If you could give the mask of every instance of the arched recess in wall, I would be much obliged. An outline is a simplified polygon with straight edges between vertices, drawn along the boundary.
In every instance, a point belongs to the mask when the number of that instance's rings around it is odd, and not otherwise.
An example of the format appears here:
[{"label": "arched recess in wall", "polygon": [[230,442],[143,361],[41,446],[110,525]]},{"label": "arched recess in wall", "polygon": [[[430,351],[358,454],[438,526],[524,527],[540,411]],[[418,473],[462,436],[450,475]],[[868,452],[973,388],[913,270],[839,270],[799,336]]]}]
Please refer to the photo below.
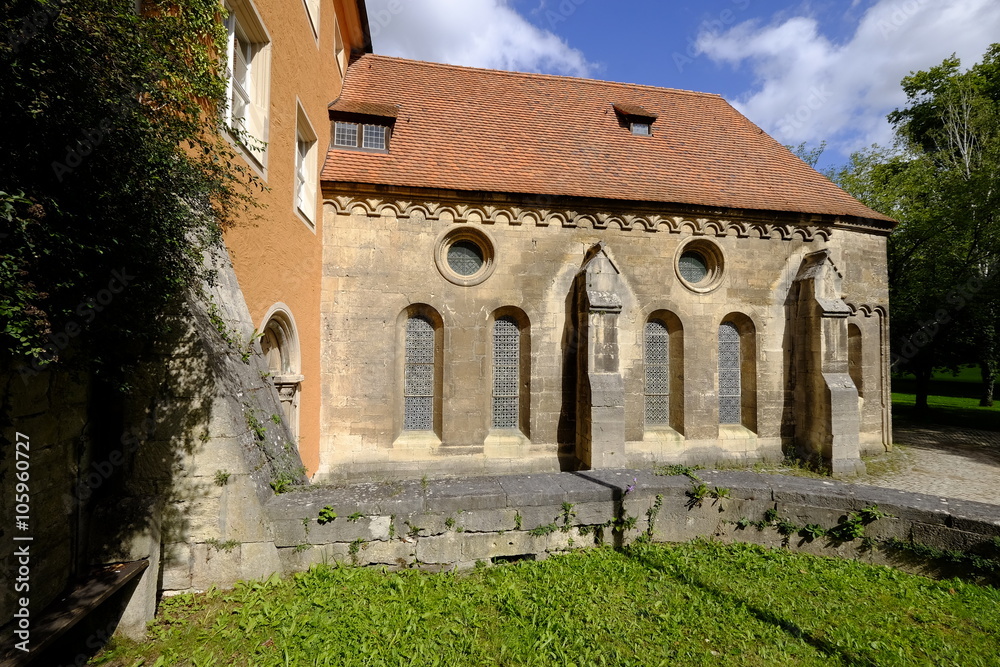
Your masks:
[{"label": "arched recess in wall", "polygon": [[265,316],[261,328],[261,347],[270,375],[278,394],[286,422],[294,437],[298,438],[299,428],[299,397],[304,377],[301,373],[301,365],[299,340],[294,319],[289,308],[284,303],[277,303],[271,307]]},{"label": "arched recess in wall", "polygon": [[443,378],[443,321],[437,310],[426,304],[413,304],[402,311],[397,319],[397,379],[398,391],[393,393],[397,398],[397,433],[420,434],[434,434],[437,438],[441,437]]},{"label": "arched recess in wall", "polygon": [[862,332],[860,327],[855,323],[848,323],[848,368],[850,376],[857,389],[859,397],[859,401],[863,401],[865,392],[863,372],[864,366],[863,361],[864,353]]},{"label": "arched recess in wall", "polygon": [[490,365],[491,371],[490,400],[491,430],[517,430],[526,437],[530,437],[531,340],[529,319],[521,309],[514,307],[504,307],[494,311],[491,317],[490,337]]},{"label": "arched recess in wall", "polygon": [[672,311],[658,310],[650,314],[645,323],[643,345],[645,406],[644,411],[644,426],[646,431],[671,429],[684,434],[684,389],[683,328],[679,318]]},{"label": "arched recess in wall", "polygon": [[757,433],[757,351],[756,328],[752,320],[742,313],[731,313],[722,319],[718,331],[718,368],[719,380],[718,385],[719,425],[741,425],[750,431]]}]

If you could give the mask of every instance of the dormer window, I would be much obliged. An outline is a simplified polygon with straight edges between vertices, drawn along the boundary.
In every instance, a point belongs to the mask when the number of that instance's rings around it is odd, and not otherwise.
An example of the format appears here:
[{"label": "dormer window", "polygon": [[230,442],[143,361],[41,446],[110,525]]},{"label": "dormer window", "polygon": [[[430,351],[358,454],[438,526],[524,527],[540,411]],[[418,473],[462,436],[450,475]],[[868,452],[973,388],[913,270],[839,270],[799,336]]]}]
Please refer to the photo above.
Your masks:
[{"label": "dormer window", "polygon": [[386,145],[387,127],[380,125],[366,125],[362,126],[363,130],[362,143],[362,148],[367,148],[381,150],[386,150]]},{"label": "dormer window", "polygon": [[389,126],[385,125],[336,121],[334,129],[334,146],[349,148],[359,148],[380,151],[387,151],[387,143]]},{"label": "dormer window", "polygon": [[330,107],[330,115],[333,122],[333,146],[346,149],[352,149],[376,152],[388,152],[388,145],[398,110],[396,106],[372,103],[339,101]]},{"label": "dormer window", "polygon": [[658,117],[656,113],[649,111],[640,105],[628,103],[614,103],[613,107],[619,119],[620,125],[629,129],[633,135],[642,136],[653,136],[652,125]]}]

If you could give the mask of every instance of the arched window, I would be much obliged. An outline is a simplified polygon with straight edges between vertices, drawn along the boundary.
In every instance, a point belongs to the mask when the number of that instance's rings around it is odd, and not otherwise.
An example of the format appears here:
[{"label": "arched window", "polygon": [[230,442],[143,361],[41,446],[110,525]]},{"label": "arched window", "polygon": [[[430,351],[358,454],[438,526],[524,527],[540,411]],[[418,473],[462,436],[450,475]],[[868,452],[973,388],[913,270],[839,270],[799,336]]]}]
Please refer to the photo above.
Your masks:
[{"label": "arched window", "polygon": [[670,339],[667,327],[661,320],[648,320],[645,326],[645,423],[647,427],[666,426],[670,425]]},{"label": "arched window", "polygon": [[718,336],[719,393],[719,424],[742,424],[742,382],[741,363],[742,359],[739,328],[731,321],[724,321],[719,329]]},{"label": "arched window", "polygon": [[270,377],[276,388],[286,422],[294,437],[298,435],[298,412],[301,384],[304,379],[300,372],[300,353],[294,321],[284,305],[280,304],[273,307],[261,331],[261,349],[267,364]]},{"label": "arched window", "polygon": [[858,325],[851,322],[848,326],[848,359],[849,373],[852,380],[855,384],[860,398],[864,398],[863,367],[863,359],[862,334]]},{"label": "arched window", "polygon": [[434,430],[434,414],[436,355],[435,332],[433,324],[425,317],[419,315],[409,317],[406,323],[405,338],[404,401],[403,430],[415,431]]},{"label": "arched window", "polygon": [[516,320],[510,316],[504,316],[496,319],[494,323],[493,348],[493,360],[492,428],[501,429],[516,429],[519,425],[519,397],[521,356],[520,345],[521,332]]}]

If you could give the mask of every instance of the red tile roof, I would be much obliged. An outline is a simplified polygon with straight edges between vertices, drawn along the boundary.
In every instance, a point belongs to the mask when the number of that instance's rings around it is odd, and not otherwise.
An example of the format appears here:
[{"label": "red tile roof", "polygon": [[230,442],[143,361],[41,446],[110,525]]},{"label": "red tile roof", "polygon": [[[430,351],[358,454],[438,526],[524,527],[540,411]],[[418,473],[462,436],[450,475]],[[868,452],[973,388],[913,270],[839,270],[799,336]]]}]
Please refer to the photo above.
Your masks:
[{"label": "red tile roof", "polygon": [[632,116],[642,118],[650,118],[655,119],[659,116],[639,105],[619,102],[612,104],[616,111],[626,116]]},{"label": "red tile roof", "polygon": [[[347,108],[359,104],[399,106],[388,154],[333,149],[329,152],[321,178],[325,181],[509,193],[584,197],[860,217],[886,221],[890,219],[864,206],[796,157],[717,95],[575,78],[497,71],[421,62],[368,54],[354,61],[349,68],[341,96],[332,108]],[[633,135],[614,111],[613,104],[637,105],[657,115],[652,137]]]},{"label": "red tile roof", "polygon": [[329,106],[330,111],[351,114],[356,114],[378,116],[392,118],[398,117],[398,106],[391,104],[382,104],[370,102],[349,100],[342,97]]}]

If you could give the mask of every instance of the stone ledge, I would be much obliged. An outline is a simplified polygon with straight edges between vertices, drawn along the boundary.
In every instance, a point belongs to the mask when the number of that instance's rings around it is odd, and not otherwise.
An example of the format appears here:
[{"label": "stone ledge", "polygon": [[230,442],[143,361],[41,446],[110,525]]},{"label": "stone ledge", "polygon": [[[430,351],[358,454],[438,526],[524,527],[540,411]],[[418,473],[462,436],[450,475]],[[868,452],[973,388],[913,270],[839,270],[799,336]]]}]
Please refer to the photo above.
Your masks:
[{"label": "stone ledge", "polygon": [[[942,549],[972,548],[1000,535],[1000,506],[834,481],[738,471],[699,470],[698,475],[709,489],[728,488],[730,496],[723,500],[707,498],[699,505],[691,503],[692,480],[683,475],[663,476],[636,470],[601,470],[574,472],[360,484],[335,488],[317,487],[273,497],[266,506],[285,571],[295,571],[315,562],[316,555],[363,564],[387,564],[404,568],[429,562],[463,567],[476,560],[517,557],[544,558],[547,554],[595,544],[595,533],[616,544],[633,539],[648,528],[647,512],[661,495],[660,511],[650,534],[658,541],[683,541],[699,537],[787,546],[809,552],[858,558],[890,565],[889,559],[867,553],[857,540],[845,544],[782,538],[773,530],[736,529],[738,519],[759,520],[768,509],[777,509],[780,517],[802,524],[837,525],[848,513],[875,505],[891,516],[869,525],[869,535],[878,539],[909,539]],[[622,514],[636,517],[635,526],[622,535],[607,525]],[[335,509],[339,517],[321,528],[316,523],[320,509],[328,505]],[[364,517],[352,523],[346,518],[356,512]]]}]

